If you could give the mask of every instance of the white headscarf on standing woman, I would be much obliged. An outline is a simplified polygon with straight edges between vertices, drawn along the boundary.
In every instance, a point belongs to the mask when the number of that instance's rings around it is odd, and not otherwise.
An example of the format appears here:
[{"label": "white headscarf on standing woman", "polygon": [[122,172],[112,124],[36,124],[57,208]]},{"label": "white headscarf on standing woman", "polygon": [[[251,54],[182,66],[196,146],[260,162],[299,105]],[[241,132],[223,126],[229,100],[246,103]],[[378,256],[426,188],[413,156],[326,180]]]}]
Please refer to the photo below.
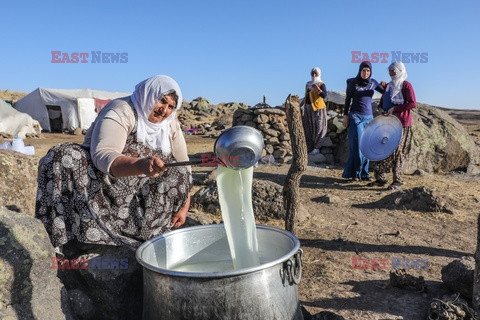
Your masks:
[{"label": "white headscarf on standing woman", "polygon": [[321,69],[317,67],[314,67],[313,69],[312,67],[311,74],[316,71],[317,75],[316,77],[312,76],[311,77],[311,81],[309,81],[307,82],[307,86],[309,90],[311,89],[313,84],[322,82],[321,77]]},{"label": "white headscarf on standing woman", "polygon": [[401,61],[391,63],[387,70],[395,70],[396,75],[391,77],[392,81],[387,85],[387,91],[391,91],[391,100],[393,104],[404,104],[404,99],[401,91],[403,86],[403,82],[406,80],[407,76],[405,65]]},{"label": "white headscarf on standing woman", "polygon": [[[170,134],[170,123],[175,117],[177,110],[179,110],[182,104],[182,94],[179,86],[176,81],[169,77],[164,75],[156,75],[137,84],[133,93],[130,97],[138,115],[137,130],[137,141],[143,143],[156,150],[160,149],[165,156],[171,153]],[[158,123],[152,123],[147,119],[158,101],[165,95],[174,92],[178,97],[178,101],[175,110],[171,113],[169,117]]]}]

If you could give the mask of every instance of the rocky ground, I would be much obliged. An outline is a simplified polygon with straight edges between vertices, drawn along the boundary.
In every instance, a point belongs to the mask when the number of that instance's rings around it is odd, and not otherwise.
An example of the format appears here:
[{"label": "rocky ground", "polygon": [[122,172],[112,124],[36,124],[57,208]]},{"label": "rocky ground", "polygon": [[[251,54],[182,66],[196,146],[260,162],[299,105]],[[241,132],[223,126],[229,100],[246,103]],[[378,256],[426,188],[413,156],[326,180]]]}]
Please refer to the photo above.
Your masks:
[{"label": "rocky ground", "polygon": [[[327,310],[348,319],[425,319],[432,302],[450,292],[442,282],[441,268],[463,256],[472,256],[476,247],[476,221],[480,211],[480,176],[462,173],[434,174],[422,172],[407,172],[405,187],[399,191],[389,191],[384,188],[368,187],[362,182],[346,183],[341,177],[342,167],[322,165],[323,167],[309,166],[301,181],[301,201],[305,213],[297,224],[297,235],[304,251],[303,260],[303,274],[299,289],[300,302],[309,313],[314,314]],[[28,158],[20,155],[13,160],[5,151],[0,152],[0,160],[2,167],[0,186],[1,193],[0,206],[6,206],[15,211],[22,211],[32,215],[35,190],[36,162],[52,145],[67,141],[83,141],[83,135],[42,134],[40,138],[26,140],[26,145],[35,145],[37,157]],[[410,275],[424,278],[424,284],[408,288],[400,288],[397,281],[390,281],[391,258],[401,258],[426,261],[427,268],[416,267],[405,271]],[[254,179],[273,182],[283,186],[289,165],[273,166],[260,165],[254,172]],[[214,138],[204,135],[186,135],[189,154],[213,151]],[[207,222],[221,222],[219,214],[205,213],[202,206],[193,206],[191,216]],[[195,182],[194,193],[206,186],[201,182],[213,169],[202,167],[194,167]],[[478,138],[480,127],[479,122],[471,121],[479,112],[464,119],[457,117],[465,126],[474,138]],[[283,228],[283,220],[266,216],[257,222]],[[374,266],[373,259],[389,259],[384,268]],[[362,259],[361,268],[352,268],[352,260],[359,266],[358,258]],[[363,268],[367,259],[371,268]]]}]

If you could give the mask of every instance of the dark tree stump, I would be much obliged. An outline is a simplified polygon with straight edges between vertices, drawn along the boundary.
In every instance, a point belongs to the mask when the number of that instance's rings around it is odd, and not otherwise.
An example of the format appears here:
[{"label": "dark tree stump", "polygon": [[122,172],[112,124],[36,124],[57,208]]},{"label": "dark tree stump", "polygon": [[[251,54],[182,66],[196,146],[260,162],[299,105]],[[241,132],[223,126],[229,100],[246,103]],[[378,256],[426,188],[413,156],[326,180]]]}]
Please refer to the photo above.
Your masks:
[{"label": "dark tree stump", "polygon": [[480,213],[477,219],[477,245],[474,257],[475,259],[474,282],[473,282],[472,305],[474,310],[478,313],[480,310]]},{"label": "dark tree stump", "polygon": [[300,208],[300,201],[299,186],[301,177],[306,169],[308,163],[306,141],[303,127],[299,100],[298,96],[293,96],[289,95],[285,103],[286,109],[286,118],[290,135],[293,157],[291,166],[287,175],[283,190],[284,207],[286,212],[285,215],[285,229],[295,234],[295,218]]}]

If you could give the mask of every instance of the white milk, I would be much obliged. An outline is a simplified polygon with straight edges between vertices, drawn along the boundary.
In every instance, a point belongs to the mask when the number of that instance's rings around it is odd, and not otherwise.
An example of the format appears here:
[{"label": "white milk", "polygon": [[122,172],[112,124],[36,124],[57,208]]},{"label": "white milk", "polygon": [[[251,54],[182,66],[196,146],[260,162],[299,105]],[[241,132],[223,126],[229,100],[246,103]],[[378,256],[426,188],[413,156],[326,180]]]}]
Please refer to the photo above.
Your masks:
[{"label": "white milk", "polygon": [[222,215],[232,258],[234,268],[238,269],[252,267],[260,265],[258,254],[258,246],[255,221],[252,204],[252,193],[253,167],[241,170],[236,170],[225,167],[219,166],[217,170],[217,186]]},{"label": "white milk", "polygon": [[230,252],[220,249],[216,243],[211,246],[202,250],[202,254],[198,254],[191,257],[185,261],[171,268],[173,270],[187,272],[221,272],[244,268],[254,267],[260,265],[256,227],[252,204],[252,193],[253,167],[241,170],[235,170],[219,166],[217,170],[217,186],[220,204]]}]

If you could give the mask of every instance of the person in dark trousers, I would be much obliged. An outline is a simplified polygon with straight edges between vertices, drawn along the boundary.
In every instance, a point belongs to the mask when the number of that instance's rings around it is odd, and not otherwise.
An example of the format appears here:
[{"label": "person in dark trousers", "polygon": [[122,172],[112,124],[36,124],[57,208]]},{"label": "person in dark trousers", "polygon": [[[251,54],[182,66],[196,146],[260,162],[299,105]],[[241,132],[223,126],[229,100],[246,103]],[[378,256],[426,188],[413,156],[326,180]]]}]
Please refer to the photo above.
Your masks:
[{"label": "person in dark trousers", "polygon": [[372,107],[372,97],[375,90],[381,93],[384,93],[384,87],[371,77],[372,73],[372,67],[370,62],[365,61],[360,64],[358,73],[356,77],[347,80],[346,98],[344,107],[343,124],[347,129],[348,137],[348,160],[341,177],[354,181],[364,180],[369,182],[371,179],[369,173],[369,160],[363,156],[359,146],[359,141],[364,129],[373,118]]}]

